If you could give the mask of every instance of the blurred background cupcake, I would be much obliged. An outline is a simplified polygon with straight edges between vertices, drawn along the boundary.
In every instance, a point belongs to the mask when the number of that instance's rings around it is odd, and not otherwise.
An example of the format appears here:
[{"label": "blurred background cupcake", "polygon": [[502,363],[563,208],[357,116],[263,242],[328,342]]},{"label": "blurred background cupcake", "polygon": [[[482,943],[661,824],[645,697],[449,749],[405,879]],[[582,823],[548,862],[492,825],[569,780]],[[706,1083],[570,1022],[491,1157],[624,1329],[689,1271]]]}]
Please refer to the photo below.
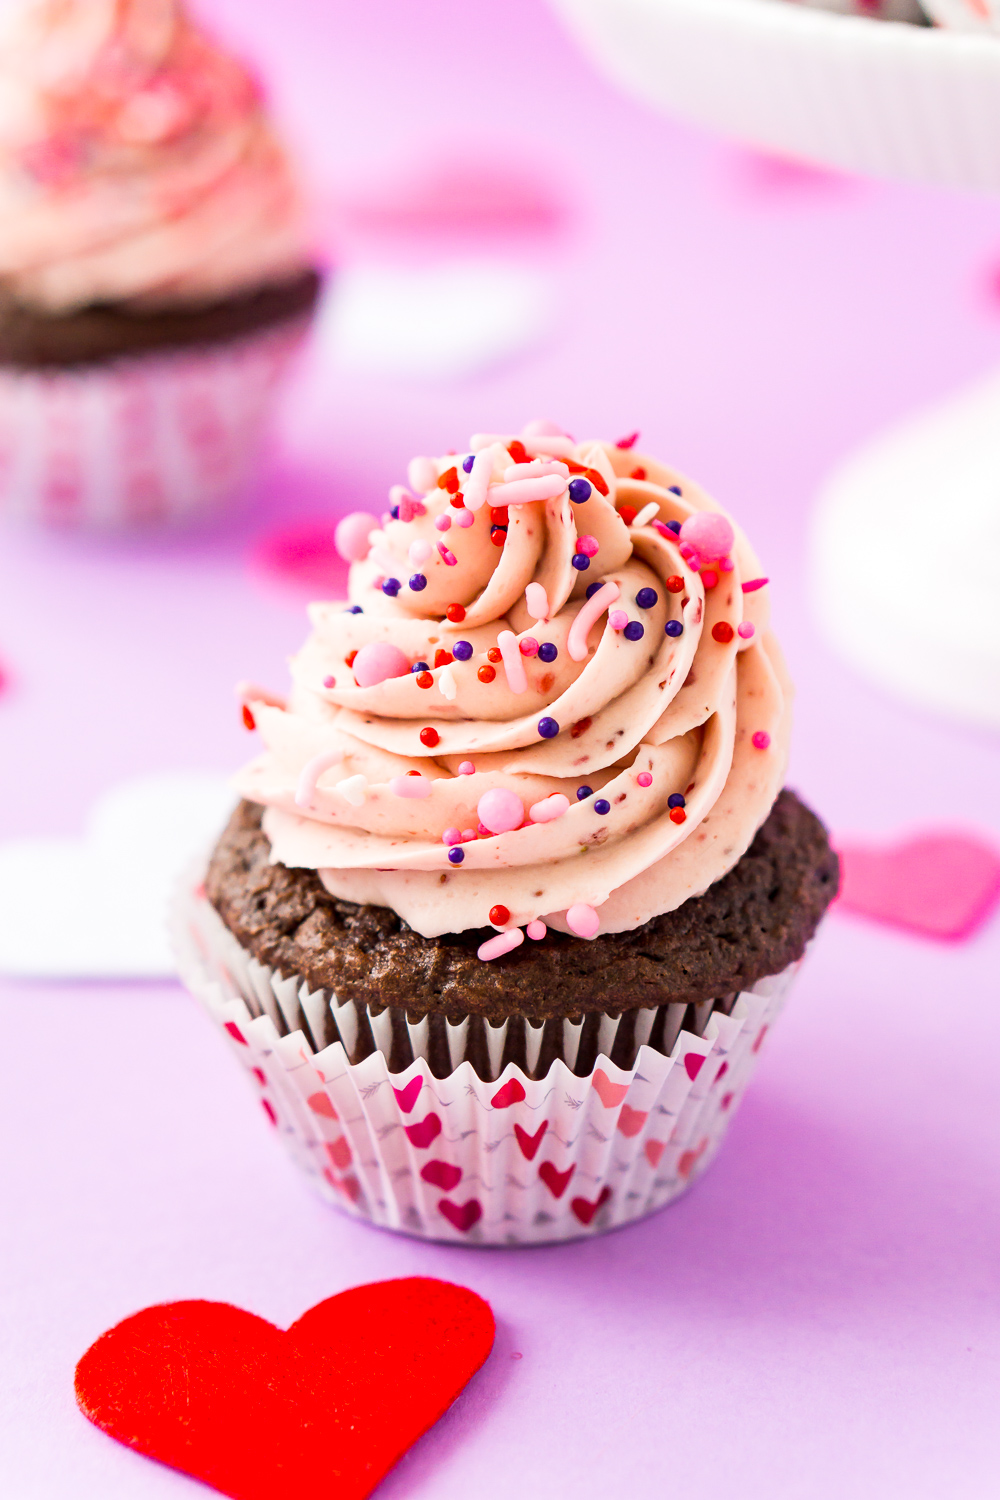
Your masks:
[{"label": "blurred background cupcake", "polygon": [[211,512],[242,492],[249,480],[275,385],[302,339],[322,283],[311,250],[304,198],[285,151],[268,121],[258,80],[194,24],[178,0],[9,0],[0,7],[0,513],[70,525],[113,526],[186,521]]}]

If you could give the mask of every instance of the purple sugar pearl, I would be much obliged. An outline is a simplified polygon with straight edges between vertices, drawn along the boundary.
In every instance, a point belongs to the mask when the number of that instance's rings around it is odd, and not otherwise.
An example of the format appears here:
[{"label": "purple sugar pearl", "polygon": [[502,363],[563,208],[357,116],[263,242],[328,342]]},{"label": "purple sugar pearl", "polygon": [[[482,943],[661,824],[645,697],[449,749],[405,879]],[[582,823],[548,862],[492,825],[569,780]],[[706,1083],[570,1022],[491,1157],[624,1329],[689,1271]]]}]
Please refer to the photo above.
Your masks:
[{"label": "purple sugar pearl", "polygon": [[572,566],[579,571],[584,571],[590,568],[590,559],[585,553],[578,553],[573,555],[572,560]]},{"label": "purple sugar pearl", "polygon": [[456,845],[449,848],[448,853],[448,859],[451,864],[456,865],[463,863],[465,856],[464,851],[461,847]]},{"label": "purple sugar pearl", "polygon": [[465,640],[460,640],[455,642],[452,649],[452,653],[456,660],[463,661],[469,660],[473,654],[473,647],[471,643]]},{"label": "purple sugar pearl", "polygon": [[590,786],[582,785],[577,788],[576,795],[577,799],[581,801],[586,799],[593,795],[593,790]]},{"label": "purple sugar pearl", "polygon": [[539,660],[546,663],[550,663],[556,660],[558,653],[558,649],[553,642],[545,642],[540,645],[537,653]]},{"label": "purple sugar pearl", "polygon": [[671,637],[678,637],[683,633],[684,627],[681,621],[677,620],[669,620],[665,626],[665,634]]},{"label": "purple sugar pearl", "polygon": [[611,809],[610,802],[602,798],[594,802],[594,810],[598,815],[603,816],[609,813]]},{"label": "purple sugar pearl", "polygon": [[668,796],[668,807],[672,809],[678,807],[683,808],[686,804],[686,799],[682,794],[676,793]]},{"label": "purple sugar pearl", "polygon": [[640,640],[644,634],[644,627],[639,621],[630,621],[625,627],[623,633],[626,639],[633,642]]},{"label": "purple sugar pearl", "polygon": [[465,473],[470,473],[472,469],[475,455],[470,454],[462,461],[462,468]]},{"label": "purple sugar pearl", "polygon": [[418,593],[427,587],[427,577],[419,572],[410,577],[408,585],[411,590]]},{"label": "purple sugar pearl", "polygon": [[401,585],[399,580],[395,578],[386,578],[382,585],[382,590],[388,597],[395,597],[399,592]]},{"label": "purple sugar pearl", "polygon": [[552,717],[542,717],[538,722],[537,727],[537,731],[542,738],[549,739],[556,737],[559,732],[559,724]]},{"label": "purple sugar pearl", "polygon": [[658,601],[658,595],[656,591],[648,586],[640,589],[636,596],[636,603],[638,607],[648,610],[654,607]]}]

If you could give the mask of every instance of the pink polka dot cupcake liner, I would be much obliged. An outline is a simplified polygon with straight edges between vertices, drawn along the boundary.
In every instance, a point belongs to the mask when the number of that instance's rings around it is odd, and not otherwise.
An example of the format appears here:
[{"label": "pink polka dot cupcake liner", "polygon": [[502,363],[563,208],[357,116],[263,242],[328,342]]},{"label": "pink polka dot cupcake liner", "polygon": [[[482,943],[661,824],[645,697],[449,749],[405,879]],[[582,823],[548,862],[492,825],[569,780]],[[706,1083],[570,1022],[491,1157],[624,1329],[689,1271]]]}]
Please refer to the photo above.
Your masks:
[{"label": "pink polka dot cupcake liner", "polygon": [[297,321],[229,342],[54,370],[0,369],[0,517],[80,529],[117,529],[184,524],[210,517],[240,498],[249,488],[278,386],[305,338],[306,324]]},{"label": "pink polka dot cupcake liner", "polygon": [[[566,1021],[563,1052],[536,1078],[515,1063],[499,1068],[504,1038],[486,1050],[493,1066],[468,1060],[466,1022],[448,1027],[452,1072],[437,1078],[426,1061],[427,1022],[408,1023],[413,1061],[392,1072],[392,1017],[310,988],[298,975],[282,976],[253,958],[223,925],[198,882],[187,879],[174,900],[172,930],[179,971],[241,1066],[263,1113],[315,1190],[339,1210],[380,1227],[428,1239],[462,1244],[512,1246],[573,1240],[624,1226],[667,1205],[690,1187],[714,1158],[744,1093],[766,1035],[778,1018],[800,962],[724,1002],[660,1007],[678,1017],[640,1010],[623,1067],[610,1016],[593,1066],[584,1077],[574,1070],[581,1028]],[[646,1040],[660,1033],[659,1049]]]}]

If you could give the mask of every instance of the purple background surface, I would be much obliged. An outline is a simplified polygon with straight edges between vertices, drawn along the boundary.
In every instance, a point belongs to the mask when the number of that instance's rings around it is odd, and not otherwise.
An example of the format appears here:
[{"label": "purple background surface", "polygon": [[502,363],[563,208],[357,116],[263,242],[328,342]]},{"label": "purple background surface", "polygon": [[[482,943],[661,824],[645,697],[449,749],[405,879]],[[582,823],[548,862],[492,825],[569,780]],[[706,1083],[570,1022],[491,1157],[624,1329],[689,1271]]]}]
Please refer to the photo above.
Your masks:
[{"label": "purple background surface", "polygon": [[[489,1297],[501,1327],[495,1354],[452,1411],[403,1461],[379,1493],[385,1497],[630,1497],[987,1497],[997,1488],[998,1293],[996,923],[960,949],[942,948],[835,915],[826,926],[719,1161],[686,1199],[644,1224],[586,1244],[516,1253],[429,1247],[350,1223],[310,1196],[197,1007],[175,986],[4,985],[3,1150],[0,1225],[0,1492],[17,1500],[182,1496],[190,1482],[116,1447],[77,1415],[72,1394],[73,1363],[99,1332],[144,1304],[191,1296],[233,1301],[285,1325],[319,1299],[359,1281],[421,1272],[457,1279]],[[204,8],[267,64],[277,100],[323,191],[346,193],[455,148],[535,164],[576,206],[572,232],[534,252],[559,280],[553,332],[520,360],[459,384],[378,380],[349,373],[318,353],[290,394],[254,509],[202,537],[125,543],[8,533],[0,545],[0,651],[13,683],[0,702],[0,835],[76,832],[93,797],[129,774],[185,766],[226,770],[248,754],[230,690],[240,675],[281,687],[285,657],[305,633],[300,598],[254,576],[245,561],[256,537],[279,520],[328,509],[376,508],[412,453],[463,445],[469,432],[549,414],[576,432],[615,436],[640,426],[644,444],[696,475],[744,521],[774,580],[775,617],[800,691],[792,780],[839,829],[878,834],[937,822],[1000,827],[997,742],[896,706],[843,668],[812,628],[804,563],[811,496],[830,465],[870,433],[991,367],[1000,352],[1000,308],[990,284],[1000,250],[1000,206],[957,195],[775,171],[753,156],[663,121],[614,94],[534,0],[480,3],[217,0]],[[933,625],[933,554],[928,546],[928,624]]]}]

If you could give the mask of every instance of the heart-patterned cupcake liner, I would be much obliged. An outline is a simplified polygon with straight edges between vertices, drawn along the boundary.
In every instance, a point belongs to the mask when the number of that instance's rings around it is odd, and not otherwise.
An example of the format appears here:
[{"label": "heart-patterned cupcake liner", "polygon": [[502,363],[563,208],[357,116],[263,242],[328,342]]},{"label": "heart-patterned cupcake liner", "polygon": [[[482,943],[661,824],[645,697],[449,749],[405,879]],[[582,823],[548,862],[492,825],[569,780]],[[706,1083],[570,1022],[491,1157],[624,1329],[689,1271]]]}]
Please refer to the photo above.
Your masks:
[{"label": "heart-patterned cupcake liner", "polygon": [[484,1245],[534,1244],[574,1239],[620,1226],[660,1209],[688,1188],[710,1162],[742,1097],[764,1037],[780,1013],[798,963],[718,1006],[680,1008],[705,1014],[700,1036],[682,1025],[671,1040],[664,1015],[660,1051],[640,1037],[628,1067],[621,1067],[601,1047],[584,1077],[557,1056],[538,1078],[511,1060],[489,1081],[463,1055],[444,1077],[437,1077],[423,1054],[396,1072],[379,1046],[380,1018],[364,1011],[377,1047],[357,1061],[359,1012],[294,976],[280,976],[252,958],[234,939],[207,900],[199,880],[185,879],[173,906],[172,928],[180,975],[208,1012],[247,1072],[269,1120],[317,1191],[340,1209],[385,1228],[436,1240]]},{"label": "heart-patterned cupcake liner", "polygon": [[303,342],[309,322],[297,319],[226,343],[129,356],[109,362],[62,369],[0,369],[0,515],[82,530],[181,525],[213,514],[241,495],[250,481],[276,388]]}]

